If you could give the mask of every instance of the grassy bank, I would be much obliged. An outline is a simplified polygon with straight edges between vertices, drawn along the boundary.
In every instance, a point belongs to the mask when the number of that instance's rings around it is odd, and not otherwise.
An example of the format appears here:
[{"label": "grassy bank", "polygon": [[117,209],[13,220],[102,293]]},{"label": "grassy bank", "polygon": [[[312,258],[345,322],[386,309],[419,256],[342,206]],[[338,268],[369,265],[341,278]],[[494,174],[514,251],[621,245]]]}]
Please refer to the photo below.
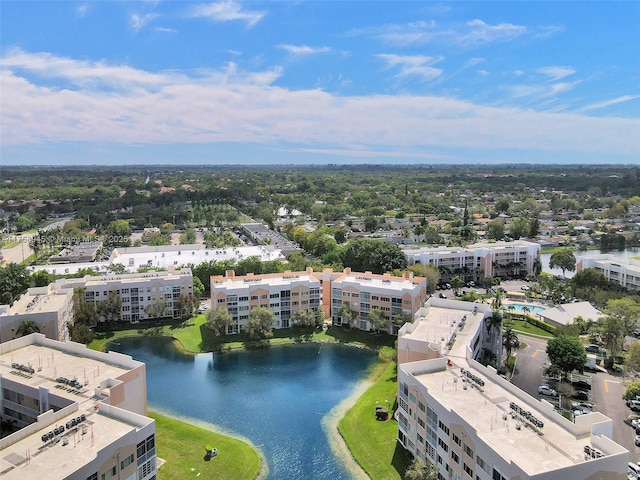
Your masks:
[{"label": "grassy bank", "polygon": [[[338,423],[338,429],[350,450],[354,458],[371,479],[400,480],[409,464],[409,457],[396,441],[397,435],[397,423],[392,417],[395,406],[395,402],[397,390],[397,377],[396,364],[390,361],[381,364],[373,375],[376,379],[372,385]],[[390,417],[387,421],[377,421],[375,415],[375,407],[380,405],[385,406],[389,409]]]},{"label": "grassy bank", "polygon": [[534,325],[523,320],[508,320],[512,323],[512,327],[516,332],[520,332],[524,334],[548,339],[553,338],[553,334],[550,333]]},{"label": "grassy bank", "polygon": [[[154,324],[150,325],[140,324],[132,328],[114,330],[98,332],[95,340],[89,344],[89,348],[104,351],[107,343],[125,337],[145,335],[170,336],[176,339],[181,344],[184,351],[194,353],[212,352],[246,348],[251,346],[248,337],[243,334],[230,335],[219,337],[210,329],[206,327],[205,316],[200,315],[182,323]],[[309,341],[347,343],[365,346],[373,349],[382,350],[388,357],[394,346],[395,337],[387,334],[374,334],[354,329],[332,326],[322,330],[314,330],[310,328],[273,329],[273,337],[266,342],[270,345],[289,344]]]},{"label": "grassy bank", "polygon": [[[173,480],[192,479],[196,478],[229,480],[234,479],[240,480],[244,479],[251,480],[257,478],[261,470],[261,459],[257,451],[244,441],[224,435],[209,429],[159,414],[155,412],[149,412],[149,416],[156,421],[157,456],[167,461],[158,472],[158,480]],[[218,449],[218,455],[208,461],[204,461],[205,448],[208,444]]]}]

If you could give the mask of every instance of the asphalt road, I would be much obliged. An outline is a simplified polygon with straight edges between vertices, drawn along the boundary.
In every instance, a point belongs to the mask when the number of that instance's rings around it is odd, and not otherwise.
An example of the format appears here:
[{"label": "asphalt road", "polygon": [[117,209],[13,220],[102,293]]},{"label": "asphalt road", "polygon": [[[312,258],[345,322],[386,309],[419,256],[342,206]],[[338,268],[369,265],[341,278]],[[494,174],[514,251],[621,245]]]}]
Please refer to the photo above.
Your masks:
[{"label": "asphalt road", "polygon": [[[599,411],[613,420],[613,440],[630,451],[631,461],[636,462],[640,461],[640,447],[635,447],[635,431],[623,422],[632,412],[626,405],[622,399],[624,388],[622,375],[615,376],[604,372],[588,373],[591,378],[592,386],[588,401],[595,403],[595,410]],[[512,383],[536,398],[543,398],[553,402],[553,398],[541,396],[537,392],[537,386],[549,383],[543,375],[543,370],[548,364],[546,352],[546,341],[520,335],[520,340],[527,344],[526,348],[517,352],[516,374],[512,378]]]}]

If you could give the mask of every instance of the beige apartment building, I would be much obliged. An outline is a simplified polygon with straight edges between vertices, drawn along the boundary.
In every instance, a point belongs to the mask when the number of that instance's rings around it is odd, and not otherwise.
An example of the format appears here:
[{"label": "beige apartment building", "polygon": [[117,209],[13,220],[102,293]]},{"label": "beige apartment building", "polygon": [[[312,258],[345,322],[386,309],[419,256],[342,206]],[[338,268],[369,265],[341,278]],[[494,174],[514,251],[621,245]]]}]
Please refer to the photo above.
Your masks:
[{"label": "beige apartment building", "polygon": [[535,273],[540,264],[540,244],[521,240],[511,242],[476,243],[463,247],[430,247],[408,248],[403,250],[409,265],[419,264],[432,265],[440,269],[442,273],[441,280],[448,281],[457,274],[465,281],[481,281],[486,277],[522,276]]},{"label": "beige apartment building", "polygon": [[587,268],[592,268],[605,276],[609,281],[627,289],[636,291],[640,290],[640,261],[632,259],[623,259],[607,255],[592,258],[588,257],[580,258],[576,265],[576,271],[579,272]]},{"label": "beige apartment building", "polygon": [[40,332],[52,339],[63,341],[68,340],[68,333],[67,324],[73,324],[73,290],[58,290],[52,284],[47,286],[31,288],[11,305],[0,305],[0,343],[13,339],[21,335],[19,331],[22,321],[33,321]]},{"label": "beige apartment building", "polygon": [[274,328],[287,328],[293,325],[297,312],[305,310],[318,310],[321,305],[322,283],[309,268],[306,272],[289,272],[273,274],[235,276],[234,271],[227,271],[225,276],[211,276],[211,309],[226,308],[232,316],[233,324],[227,328],[229,334],[243,332],[248,322],[250,310],[256,307],[267,307],[275,314]]},{"label": "beige apartment building", "polygon": [[93,351],[80,344],[51,340],[40,334],[33,334],[0,344],[0,399],[2,420],[17,427],[17,431],[0,439],[0,477],[4,480],[42,479],[51,478],[70,480],[156,480],[155,422],[146,416],[147,409],[145,365],[126,355],[113,352],[105,353]]},{"label": "beige apartment building", "polygon": [[390,322],[389,331],[395,333],[398,327],[391,322],[396,319],[404,321],[415,313],[426,300],[426,279],[406,273],[403,277],[395,277],[388,274],[356,273],[347,268],[339,273],[327,268],[320,272],[315,272],[310,267],[304,272],[289,272],[274,274],[236,276],[232,270],[224,276],[212,276],[211,281],[211,308],[228,308],[235,323],[229,328],[228,333],[242,332],[247,324],[250,310],[257,306],[268,307],[275,315],[274,328],[287,328],[293,324],[297,311],[322,309],[325,315],[338,325],[346,324],[341,311],[344,304],[353,312],[352,326],[365,330],[372,329],[368,317],[370,310],[376,308],[384,312]]},{"label": "beige apartment building", "polygon": [[612,440],[613,421],[599,412],[578,416],[572,421],[555,412],[553,404],[533,397],[498,375],[493,367],[485,367],[476,360],[483,349],[500,348],[499,335],[492,339],[484,323],[491,314],[489,306],[431,298],[414,321],[403,326],[399,332],[398,349],[398,443],[418,458],[430,460],[438,469],[440,479],[469,480],[625,480],[630,453]]}]

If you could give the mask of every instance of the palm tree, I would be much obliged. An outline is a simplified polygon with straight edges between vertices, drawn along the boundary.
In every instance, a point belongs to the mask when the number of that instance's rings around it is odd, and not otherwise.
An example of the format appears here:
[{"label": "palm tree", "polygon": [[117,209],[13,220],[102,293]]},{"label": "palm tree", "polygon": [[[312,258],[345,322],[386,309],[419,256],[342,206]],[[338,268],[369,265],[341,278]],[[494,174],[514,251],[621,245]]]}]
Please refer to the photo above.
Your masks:
[{"label": "palm tree", "polygon": [[20,324],[16,332],[17,336],[25,336],[34,333],[39,333],[40,330],[35,321],[28,319],[24,319]]},{"label": "palm tree", "polygon": [[502,292],[500,291],[496,291],[495,296],[492,302],[492,308],[495,310],[499,310],[502,306]]},{"label": "palm tree", "polygon": [[460,289],[464,284],[463,280],[457,275],[452,278],[450,282],[453,289],[456,295],[458,295],[460,290]]},{"label": "palm tree", "polygon": [[502,342],[506,352],[507,358],[511,357],[511,352],[512,354],[513,349],[517,349],[519,345],[519,339],[517,335],[513,329],[511,325],[508,325],[503,332],[503,338]]}]

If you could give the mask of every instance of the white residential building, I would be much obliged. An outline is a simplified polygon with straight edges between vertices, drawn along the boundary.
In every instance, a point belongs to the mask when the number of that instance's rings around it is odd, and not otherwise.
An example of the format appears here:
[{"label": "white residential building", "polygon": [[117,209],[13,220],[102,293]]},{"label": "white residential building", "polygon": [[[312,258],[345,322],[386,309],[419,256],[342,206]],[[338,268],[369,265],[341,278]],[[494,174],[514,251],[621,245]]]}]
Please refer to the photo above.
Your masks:
[{"label": "white residential building", "polygon": [[156,480],[155,422],[146,416],[147,409],[145,365],[126,355],[113,352],[105,353],[90,350],[80,344],[50,340],[41,334],[33,334],[0,344],[0,399],[2,419],[16,427],[17,431],[0,439],[0,477],[5,480],[43,479],[50,478],[70,480],[102,480],[119,478],[125,480]]},{"label": "white residential building", "polygon": [[612,441],[613,421],[599,412],[578,416],[572,421],[555,412],[552,403],[532,397],[498,375],[494,368],[484,366],[475,360],[482,350],[482,345],[500,345],[499,339],[487,338],[486,320],[491,314],[488,306],[431,298],[416,320],[403,326],[400,330],[398,344],[398,443],[418,458],[427,459],[438,468],[440,479],[511,480],[594,480],[599,479],[622,480],[627,478],[628,450]]},{"label": "white residential building", "polygon": [[480,281],[486,277],[522,276],[535,273],[540,264],[540,244],[521,240],[511,242],[479,243],[469,245],[465,247],[430,247],[408,248],[403,249],[406,258],[409,265],[419,264],[436,266],[443,272],[442,280],[449,280],[453,276],[458,275],[466,281]]},{"label": "white residential building", "polygon": [[[179,269],[170,268],[166,271],[151,271],[144,273],[122,274],[110,274],[98,276],[88,276],[78,279],[62,279],[55,282],[55,288],[62,291],[80,288],[84,289],[85,300],[96,304],[107,299],[110,292],[114,292],[121,300],[120,320],[133,322],[163,316],[175,318],[182,318],[182,313],[178,299],[182,294],[193,295],[193,279],[191,270],[187,268]],[[150,307],[158,307],[161,303],[163,308],[162,314],[152,313]]]},{"label": "white residential building", "polygon": [[74,317],[73,306],[73,291],[56,289],[53,284],[48,286],[31,288],[10,306],[6,305],[0,305],[0,343],[19,337],[18,329],[23,321],[33,321],[38,329],[49,338],[56,340],[64,341],[68,339],[67,323],[73,324]]},{"label": "white residential building", "polygon": [[640,290],[640,261],[632,259],[624,259],[608,255],[597,257],[583,257],[579,259],[576,265],[576,271],[579,272],[587,268],[592,268],[602,274],[611,282],[621,286],[630,290]]}]

